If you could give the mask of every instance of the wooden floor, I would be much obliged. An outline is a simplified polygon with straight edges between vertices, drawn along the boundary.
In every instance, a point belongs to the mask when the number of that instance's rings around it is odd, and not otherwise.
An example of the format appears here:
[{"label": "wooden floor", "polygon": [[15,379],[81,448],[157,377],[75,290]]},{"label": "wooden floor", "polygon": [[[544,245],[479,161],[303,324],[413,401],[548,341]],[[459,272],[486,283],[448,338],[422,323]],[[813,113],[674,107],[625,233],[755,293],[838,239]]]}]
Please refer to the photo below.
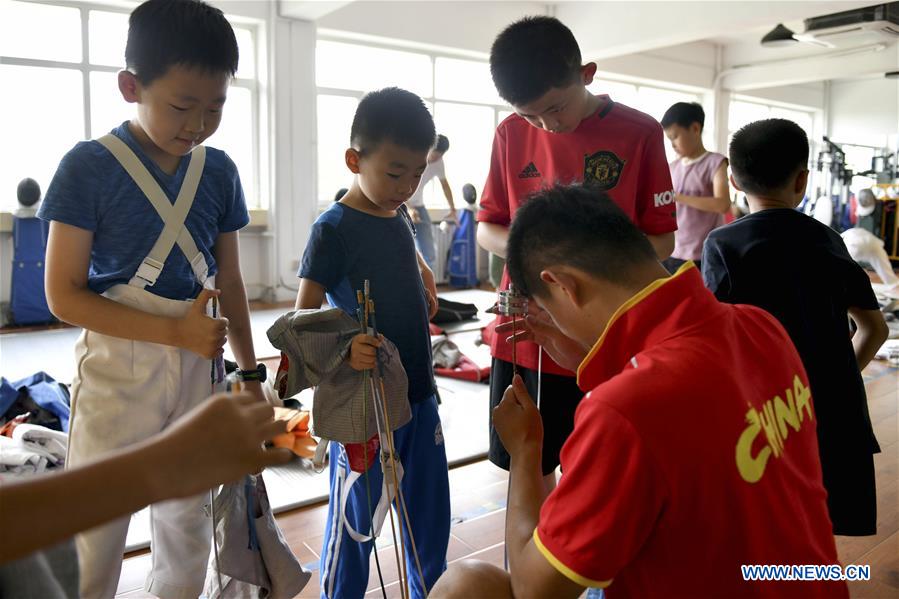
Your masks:
[{"label": "wooden floor", "polygon": [[[875,459],[878,494],[878,534],[870,537],[836,537],[839,555],[842,564],[870,564],[871,580],[867,582],[852,582],[850,587],[852,598],[895,599],[899,596],[899,370],[876,362],[865,371],[871,416],[882,451]],[[453,525],[448,562],[472,556],[501,566],[503,562],[503,531],[505,513],[506,473],[486,462],[451,471]],[[305,563],[316,563],[321,543],[321,533],[327,507],[321,506],[284,514],[279,520],[288,541]],[[318,597],[318,589],[317,573],[300,597]],[[382,565],[392,563],[392,550],[389,546],[380,550]],[[368,597],[380,596],[376,577],[371,576]],[[395,566],[385,569],[385,583],[396,583]],[[397,585],[388,586],[388,597],[399,597]],[[309,534],[316,529],[320,533],[310,539]]]},{"label": "wooden floor", "polygon": [[[868,564],[871,568],[871,581],[850,583],[851,597],[864,599],[899,598],[899,369],[875,362],[865,372],[871,417],[883,451],[875,459],[878,494],[878,535],[868,537],[837,537],[837,544],[842,564]],[[450,484],[453,522],[448,557],[449,562],[473,556],[500,566],[503,562],[503,543],[507,474],[485,461],[450,470]],[[317,505],[278,515],[278,520],[287,541],[301,562],[313,571],[313,579],[298,597],[319,597],[318,563],[327,511],[327,505]],[[148,597],[141,589],[149,564],[149,555],[143,554],[126,560],[119,589],[121,597]],[[379,541],[379,555],[389,598],[400,597],[392,546],[383,534],[384,546]],[[381,597],[373,559],[367,597]]]},{"label": "wooden floor", "polygon": [[870,412],[876,435],[883,451],[875,457],[878,509],[878,524],[877,535],[866,537],[837,537],[837,547],[842,564],[869,564],[871,568],[871,580],[866,582],[853,582],[849,584],[852,598],[899,598],[899,370],[876,361],[864,371]]}]

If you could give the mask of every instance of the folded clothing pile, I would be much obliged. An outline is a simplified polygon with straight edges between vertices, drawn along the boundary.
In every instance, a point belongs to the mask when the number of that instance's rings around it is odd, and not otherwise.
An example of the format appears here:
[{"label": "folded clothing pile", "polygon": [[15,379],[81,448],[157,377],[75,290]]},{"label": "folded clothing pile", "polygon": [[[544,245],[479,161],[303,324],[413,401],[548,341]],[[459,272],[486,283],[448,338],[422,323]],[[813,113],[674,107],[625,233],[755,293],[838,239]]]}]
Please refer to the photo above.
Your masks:
[{"label": "folded clothing pile", "polygon": [[66,453],[68,434],[41,426],[30,424],[18,424],[6,428],[11,436],[0,435],[0,474],[21,475],[36,474],[51,468],[64,466]]}]

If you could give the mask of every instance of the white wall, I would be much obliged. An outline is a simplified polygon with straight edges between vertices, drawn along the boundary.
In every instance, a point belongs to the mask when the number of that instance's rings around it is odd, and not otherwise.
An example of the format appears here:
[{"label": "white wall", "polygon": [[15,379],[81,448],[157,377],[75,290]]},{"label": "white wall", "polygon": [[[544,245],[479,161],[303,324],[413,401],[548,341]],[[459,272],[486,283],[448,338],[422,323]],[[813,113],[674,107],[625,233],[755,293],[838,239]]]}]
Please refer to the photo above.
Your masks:
[{"label": "white wall", "polygon": [[283,300],[295,298],[296,292],[290,288],[297,286],[296,270],[292,265],[300,256],[317,213],[316,184],[317,171],[316,152],[316,120],[315,51],[316,33],[314,24],[307,21],[277,19],[273,44],[270,48],[274,61],[272,89],[273,89],[274,114],[272,152],[275,157],[273,176],[274,185],[270,218],[272,255],[270,284],[277,292],[276,299]]},{"label": "white wall", "polygon": [[717,49],[715,44],[708,42],[694,42],[686,44],[632,54],[604,58],[585,55],[585,60],[596,61],[600,75],[607,74],[637,78],[646,81],[708,89],[712,87],[714,81]]},{"label": "white wall", "polygon": [[899,79],[875,78],[833,81],[830,86],[828,124],[829,137],[835,142],[850,143],[880,147],[899,148],[899,86]]},{"label": "white wall", "polygon": [[760,99],[818,109],[824,109],[826,101],[826,94],[824,81],[798,85],[764,88],[749,90],[742,94]]},{"label": "white wall", "polygon": [[869,1],[786,1],[756,0],[749,2],[719,1],[618,1],[558,2],[554,14],[572,29],[585,54],[593,56],[614,56],[636,53],[743,31],[756,27],[769,28],[776,23],[844,10],[873,3]]},{"label": "white wall", "polygon": [[[317,20],[317,27],[429,45],[460,49],[481,53],[488,53],[496,34],[510,23],[528,15],[547,14],[547,4],[535,2],[461,1],[376,1],[354,2]],[[288,4],[282,12],[290,10]]]}]

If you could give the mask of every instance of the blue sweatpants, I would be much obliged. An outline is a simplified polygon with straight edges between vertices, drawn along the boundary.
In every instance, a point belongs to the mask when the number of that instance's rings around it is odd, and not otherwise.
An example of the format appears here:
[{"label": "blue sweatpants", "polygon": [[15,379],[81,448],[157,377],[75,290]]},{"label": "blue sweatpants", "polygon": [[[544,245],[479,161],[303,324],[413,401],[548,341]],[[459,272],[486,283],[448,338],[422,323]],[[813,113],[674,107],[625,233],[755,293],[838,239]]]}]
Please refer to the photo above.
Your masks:
[{"label": "blue sweatpants", "polygon": [[[436,400],[434,396],[412,406],[412,420],[394,432],[395,450],[405,470],[401,485],[427,589],[431,588],[445,569],[450,529],[450,508],[447,460]],[[374,541],[359,543],[351,538],[344,527],[344,516],[356,531],[368,537],[370,530],[369,506],[365,488],[365,476],[360,477],[350,489],[344,515],[338,508],[343,485],[350,472],[344,447],[338,443],[331,443],[329,450],[330,462],[330,491],[328,517],[320,563],[320,586],[322,599],[349,599],[362,598],[368,585],[370,556]],[[407,529],[403,521],[402,528],[406,549],[405,561],[412,597],[425,598],[416,566]],[[368,472],[371,508],[375,509],[382,492],[382,475],[380,462],[377,458]],[[391,538],[390,519],[388,514],[380,535]],[[394,519],[399,530],[399,521],[395,512]],[[396,561],[391,550],[389,560]]]}]

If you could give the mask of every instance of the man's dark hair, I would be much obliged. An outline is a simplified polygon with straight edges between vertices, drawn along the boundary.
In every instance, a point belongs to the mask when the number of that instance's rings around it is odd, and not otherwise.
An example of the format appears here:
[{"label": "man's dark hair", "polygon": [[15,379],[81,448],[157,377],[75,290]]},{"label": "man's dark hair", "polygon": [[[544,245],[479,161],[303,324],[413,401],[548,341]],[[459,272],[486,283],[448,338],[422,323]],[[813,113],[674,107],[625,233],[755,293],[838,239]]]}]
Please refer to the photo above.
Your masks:
[{"label": "man's dark hair", "polygon": [[665,113],[662,118],[661,125],[665,130],[673,125],[678,125],[684,128],[689,128],[694,122],[699,123],[701,131],[704,126],[705,114],[703,108],[699,103],[693,102],[689,103],[685,102],[679,102],[672,105]]},{"label": "man's dark hair", "polygon": [[140,5],[131,13],[125,54],[126,66],[144,86],[164,75],[172,66],[178,65],[200,69],[209,73],[227,73],[233,77],[237,69],[239,58],[238,46],[232,27],[221,11],[199,0],[148,0]]},{"label": "man's dark hair", "polygon": [[729,152],[730,164],[734,179],[742,190],[750,194],[763,194],[775,192],[789,184],[798,172],[807,168],[809,157],[809,148],[807,136],[803,129],[793,122],[785,119],[765,119],[748,124],[735,133],[730,144]]},{"label": "man's dark hair", "polygon": [[492,46],[489,59],[492,78],[500,96],[514,106],[520,106],[536,100],[553,88],[563,88],[579,80],[581,61],[581,54],[578,44],[569,28],[556,18],[542,16],[533,16],[524,18],[510,25],[498,35]]},{"label": "man's dark hair", "polygon": [[434,146],[436,132],[432,116],[420,97],[408,91],[393,86],[366,94],[359,103],[352,123],[350,141],[351,145],[362,153],[374,150],[381,142],[388,141],[407,149],[426,152]]},{"label": "man's dark hair", "polygon": [[547,287],[540,277],[541,270],[553,265],[567,265],[614,284],[627,285],[634,281],[633,268],[657,260],[655,251],[647,238],[609,197],[606,193],[590,187],[578,185],[566,186],[558,185],[533,194],[517,212],[510,230],[507,248],[507,263],[512,283],[522,292],[529,296],[546,294]]},{"label": "man's dark hair", "polygon": [[435,142],[434,150],[439,153],[444,154],[449,148],[449,141],[447,137],[441,134],[438,134],[436,144]]}]

